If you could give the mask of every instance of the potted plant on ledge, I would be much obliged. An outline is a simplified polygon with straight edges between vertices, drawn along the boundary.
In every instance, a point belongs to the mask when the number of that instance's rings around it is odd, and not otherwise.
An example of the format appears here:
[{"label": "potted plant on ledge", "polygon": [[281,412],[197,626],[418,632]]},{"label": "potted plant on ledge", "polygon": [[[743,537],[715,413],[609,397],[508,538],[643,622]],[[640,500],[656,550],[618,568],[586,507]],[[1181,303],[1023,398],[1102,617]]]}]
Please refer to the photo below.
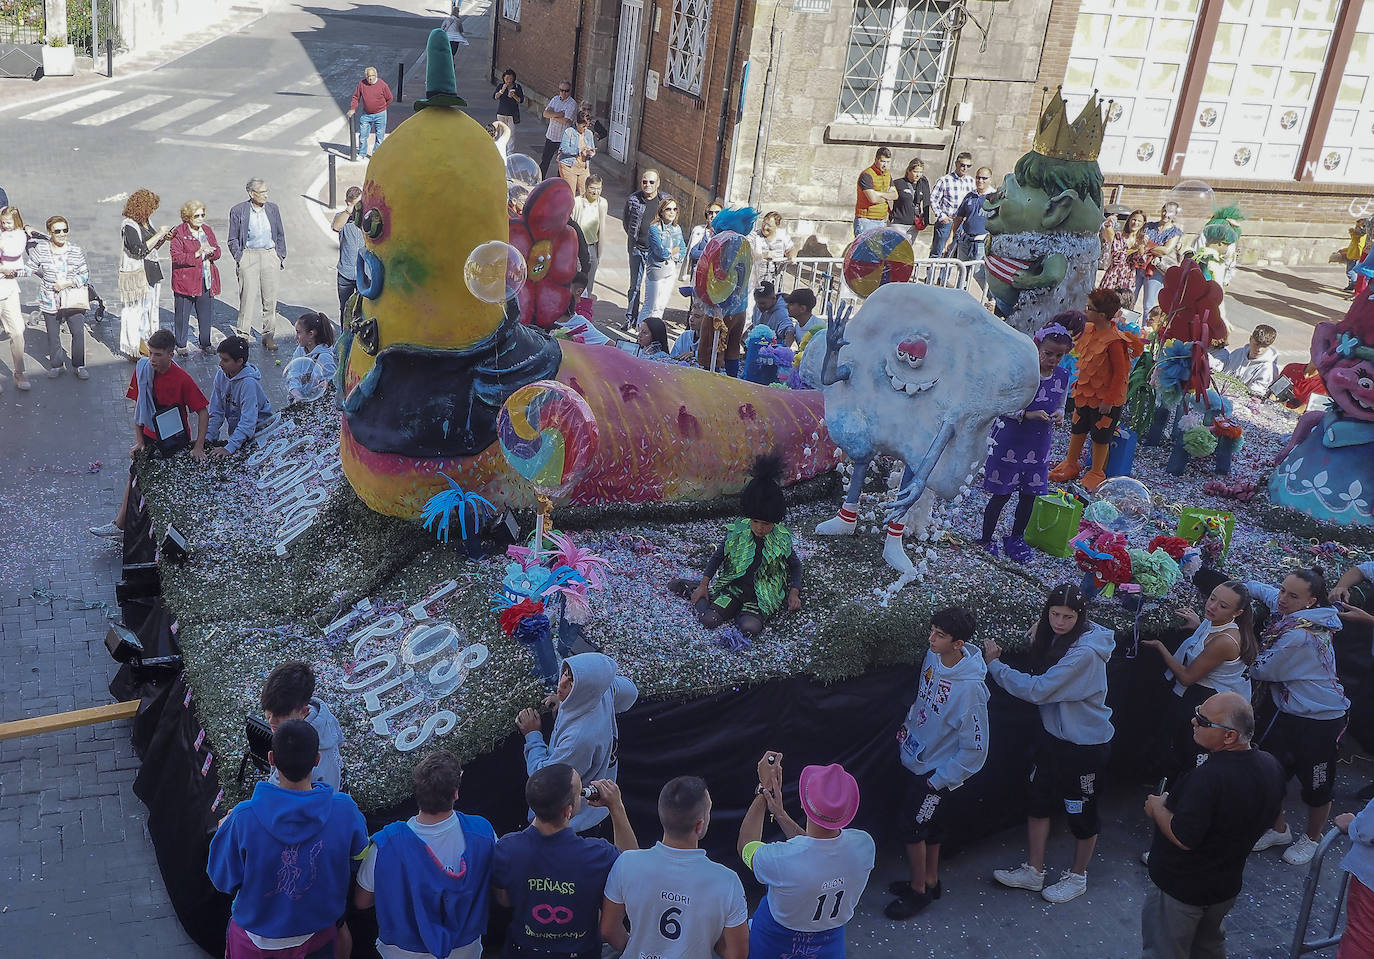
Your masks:
[{"label": "potted plant on ledge", "polygon": [[75,74],[75,49],[68,44],[66,36],[56,34],[49,37],[42,50],[43,70],[45,75],[60,76],[70,76]]}]

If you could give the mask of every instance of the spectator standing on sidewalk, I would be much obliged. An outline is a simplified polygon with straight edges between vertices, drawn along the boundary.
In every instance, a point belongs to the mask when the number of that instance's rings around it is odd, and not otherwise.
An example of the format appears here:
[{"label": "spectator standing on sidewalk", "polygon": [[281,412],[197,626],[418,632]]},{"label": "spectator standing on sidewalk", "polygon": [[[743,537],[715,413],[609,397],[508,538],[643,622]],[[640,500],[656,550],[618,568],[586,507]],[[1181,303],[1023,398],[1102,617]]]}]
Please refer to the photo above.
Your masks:
[{"label": "spectator standing on sidewalk", "polygon": [[[525,798],[535,820],[523,830],[502,836],[496,844],[492,880],[497,901],[512,910],[503,959],[592,959],[601,955],[600,912],[606,879],[620,851],[637,850],[639,845],[628,819],[617,784],[607,779],[588,784],[595,795],[585,799],[582,779],[569,764],[557,763],[540,768],[526,781]],[[580,836],[569,827],[572,818],[584,803],[609,808],[615,842]]]},{"label": "spectator standing on sidewalk", "polygon": [[25,262],[25,255],[31,241],[24,225],[21,213],[17,207],[5,206],[0,208],[0,326],[9,336],[12,360],[11,370],[16,388],[21,391],[29,391],[30,385],[24,373],[25,327],[17,278],[30,274]]},{"label": "spectator standing on sidewalk", "polygon": [[587,247],[589,264],[586,273],[586,288],[589,293],[593,290],[600,259],[601,243],[605,233],[605,224],[608,207],[606,199],[602,196],[603,182],[599,175],[593,174],[586,179],[582,195],[575,198],[572,217],[581,231]]},{"label": "spectator standing on sidewalk", "polygon": [[450,46],[451,56],[456,57],[459,46],[469,45],[465,36],[460,13],[460,5],[455,3],[452,8],[450,14],[441,20],[441,27],[445,32]]},{"label": "spectator standing on sidewalk", "polygon": [[[991,168],[979,167],[974,178],[976,188],[964,197],[957,209],[943,255],[949,257],[951,250],[963,263],[983,260],[987,236],[986,216],[983,210],[984,200],[993,192]],[[980,284],[986,286],[985,270]]]},{"label": "spectator standing on sidewalk", "polygon": [[[650,849],[625,852],[617,860],[608,877],[603,898],[601,925],[602,938],[623,955],[633,957],[653,955],[663,959],[704,959],[714,952],[722,959],[745,959],[750,949],[747,904],[740,879],[732,870],[708,859],[700,844],[710,825],[711,798],[703,779],[684,775],[668,782],[659,794],[658,809],[664,837]],[[628,917],[631,927],[627,934],[624,921]]]},{"label": "spectator standing on sidewalk", "polygon": [[[622,222],[627,238],[627,250],[629,261],[629,283],[625,327],[631,329],[636,328],[641,304],[641,285],[650,260],[650,226],[660,207],[659,172],[651,168],[645,170],[641,176],[640,189],[633,192],[626,199],[622,213]],[[660,199],[665,200],[672,198],[664,192]]]},{"label": "spectator standing on sidewalk", "polygon": [[1347,283],[1343,291],[1349,293],[1354,292],[1357,278],[1355,268],[1362,260],[1368,244],[1368,238],[1367,233],[1368,221],[1365,217],[1356,220],[1353,227],[1348,230],[1350,239],[1344,253],[1346,267]]},{"label": "spectator standing on sidewalk", "polygon": [[638,317],[641,322],[650,316],[662,319],[675,287],[675,278],[686,255],[686,246],[678,220],[679,207],[676,201],[665,197],[659,204],[657,214],[649,225],[650,251],[648,268],[645,274],[644,304]]},{"label": "spectator standing on sidewalk", "polygon": [[898,199],[898,192],[892,187],[890,170],[892,150],[886,146],[877,148],[873,164],[860,173],[857,182],[857,192],[854,219],[854,235],[857,236],[867,230],[885,226],[890,212],[890,204]]},{"label": "spectator standing on sidewalk", "polygon": [[931,189],[929,182],[924,175],[924,161],[914,157],[909,163],[903,176],[893,181],[893,187],[897,193],[897,198],[892,205],[891,220],[893,226],[904,230],[914,245],[918,235],[930,221],[931,215],[930,199]]},{"label": "spectator standing on sidewalk", "polygon": [[[737,846],[744,863],[768,889],[754,914],[749,935],[749,954],[752,959],[783,959],[795,956],[811,956],[820,959],[844,959],[845,928],[867,884],[875,859],[875,842],[865,831],[847,828],[859,809],[858,782],[839,764],[804,767],[797,787],[805,818],[804,828],[791,819],[782,803],[782,754],[769,751],[757,764],[759,784],[754,800],[741,823]],[[765,809],[773,815],[786,837],[786,842],[762,843]]]},{"label": "spectator standing on sidewalk", "polygon": [[199,330],[198,344],[201,353],[211,352],[210,330],[212,323],[214,297],[221,293],[221,282],[215,261],[221,257],[221,249],[210,226],[206,222],[206,205],[198,201],[190,201],[181,207],[180,214],[182,222],[171,232],[170,241],[174,303],[174,334],[176,338],[178,355],[188,355],[189,321],[192,310],[196,314]]},{"label": "spectator standing on sidewalk", "polygon": [[347,116],[352,120],[361,103],[362,112],[359,122],[359,157],[365,159],[371,155],[368,147],[370,134],[375,134],[375,144],[372,148],[372,153],[384,141],[387,129],[387,110],[394,100],[394,95],[386,82],[379,79],[377,69],[369,65],[365,70],[364,76],[354,91]]},{"label": "spectator standing on sidewalk", "polygon": [[277,349],[274,333],[279,275],[284,270],[287,248],[279,208],[268,200],[269,191],[263,179],[255,178],[245,184],[249,199],[234,206],[229,214],[228,247],[237,265],[240,296],[237,332],[248,340],[255,328],[261,330],[261,345],[272,352]]},{"label": "spectator standing on sidewalk", "polygon": [[40,240],[30,248],[27,265],[29,272],[40,280],[39,306],[44,318],[48,340],[48,378],[55,378],[63,372],[69,361],[61,343],[61,324],[65,321],[71,334],[72,348],[70,363],[78,379],[86,379],[84,310],[63,305],[69,291],[84,291],[90,278],[86,258],[81,248],[69,242],[70,229],[67,219],[54,215],[45,222],[48,233],[47,241]]},{"label": "spectator standing on sidewalk", "polygon": [[582,195],[589,175],[589,162],[596,155],[595,138],[591,130],[592,116],[590,109],[584,106],[578,109],[574,123],[563,132],[559,151],[558,172],[570,185],[576,198]]},{"label": "spectator standing on sidewalk", "polygon": [[355,186],[348,189],[345,196],[345,208],[334,216],[331,227],[339,236],[339,254],[337,263],[336,282],[339,301],[341,326],[346,326],[345,313],[348,301],[356,292],[356,273],[358,257],[364,246],[364,237],[360,227],[353,221],[362,196],[361,188]]},{"label": "spectator standing on sidewalk", "polygon": [[374,834],[358,872],[354,904],[361,909],[377,906],[378,952],[387,959],[407,959],[414,956],[443,957],[447,959],[478,959],[482,953],[481,937],[487,925],[492,864],[497,837],[487,819],[455,811],[463,769],[454,755],[440,749],[425,756],[411,774],[419,813],[407,821],[395,821]]},{"label": "spectator standing on sidewalk", "polygon": [[571,96],[571,83],[566,80],[559,83],[558,94],[549,100],[541,116],[548,121],[540,162],[540,171],[543,176],[549,176],[549,162],[559,153],[564,134],[576,121],[579,109],[576,99]]},{"label": "spectator standing on sidewalk", "polygon": [[975,189],[976,184],[969,172],[973,166],[972,155],[966,151],[957,156],[953,170],[938,179],[934,185],[931,196],[931,211],[934,218],[934,228],[930,250],[930,257],[942,257],[951,235],[953,221],[965,197]]},{"label": "spectator standing on sidewalk", "polygon": [[1170,792],[1148,796],[1143,811],[1154,827],[1153,843],[1146,858],[1151,882],[1142,912],[1143,959],[1180,959],[1225,955],[1224,919],[1241,891],[1243,868],[1253,845],[1281,808],[1286,777],[1276,758],[1250,745],[1256,724],[1250,703],[1236,692],[1214,694],[1194,710],[1193,739],[1208,755],[1202,763],[1183,774]]},{"label": "spectator standing on sidewalk", "polygon": [[516,71],[508,67],[502,74],[501,82],[493,93],[493,99],[497,100],[497,121],[504,123],[513,134],[513,127],[520,122],[520,105],[524,103],[525,97],[522,86],[518,83]]},{"label": "spectator standing on sidewalk", "polygon": [[124,206],[121,227],[121,253],[119,284],[122,305],[120,349],[130,360],[147,353],[147,339],[159,326],[160,285],[164,275],[156,252],[168,238],[169,228],[154,228],[150,221],[160,202],[159,196],[146,189],[137,189],[130,195]]}]

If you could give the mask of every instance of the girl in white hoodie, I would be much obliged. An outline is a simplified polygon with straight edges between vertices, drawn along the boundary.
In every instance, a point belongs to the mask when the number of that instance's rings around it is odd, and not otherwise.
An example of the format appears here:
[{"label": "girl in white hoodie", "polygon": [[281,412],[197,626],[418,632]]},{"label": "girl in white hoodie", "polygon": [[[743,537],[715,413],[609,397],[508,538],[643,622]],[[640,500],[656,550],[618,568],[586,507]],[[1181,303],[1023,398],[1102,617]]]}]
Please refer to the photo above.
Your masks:
[{"label": "girl in white hoodie", "polygon": [[[1028,861],[1014,870],[994,870],[994,878],[1004,886],[1041,892],[1045,900],[1056,903],[1067,902],[1086,892],[1086,869],[1094,850],[1099,828],[1097,805],[1098,781],[1107,763],[1114,730],[1106,702],[1107,685],[1106,666],[1116,645],[1113,632],[1086,619],[1087,599],[1077,584],[1064,584],[1049,592],[1038,623],[1030,634],[1032,673],[1012,669],[1000,661],[1001,647],[993,640],[986,641],[983,649],[989,676],[1013,696],[1038,705],[1043,729],[1035,747],[1029,790]],[[1072,867],[1055,883],[1045,887],[1044,859],[1052,815],[1058,807],[1065,811],[1076,845]]]}]

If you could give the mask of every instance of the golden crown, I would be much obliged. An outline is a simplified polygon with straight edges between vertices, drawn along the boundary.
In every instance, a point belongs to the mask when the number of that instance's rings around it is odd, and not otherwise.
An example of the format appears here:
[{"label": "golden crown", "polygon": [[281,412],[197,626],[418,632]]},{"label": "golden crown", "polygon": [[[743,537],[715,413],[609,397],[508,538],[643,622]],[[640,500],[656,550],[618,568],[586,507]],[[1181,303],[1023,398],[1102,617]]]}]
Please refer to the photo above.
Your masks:
[{"label": "golden crown", "polygon": [[1111,101],[1107,101],[1104,107],[1095,90],[1076,120],[1070,124],[1067,117],[1068,106],[1062,94],[1062,89],[1057,89],[1042,112],[1032,146],[1032,151],[1047,157],[1076,161],[1097,161],[1105,133],[1106,111],[1110,109]]}]

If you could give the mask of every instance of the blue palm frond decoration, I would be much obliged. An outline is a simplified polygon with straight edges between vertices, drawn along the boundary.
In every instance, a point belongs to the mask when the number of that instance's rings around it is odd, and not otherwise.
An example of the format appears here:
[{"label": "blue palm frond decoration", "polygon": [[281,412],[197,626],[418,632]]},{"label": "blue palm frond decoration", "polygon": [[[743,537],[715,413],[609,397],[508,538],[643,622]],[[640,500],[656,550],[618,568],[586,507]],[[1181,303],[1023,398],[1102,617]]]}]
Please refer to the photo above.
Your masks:
[{"label": "blue palm frond decoration", "polygon": [[466,524],[466,516],[469,506],[474,516],[473,535],[479,531],[482,517],[481,508],[486,507],[494,517],[496,509],[488,500],[478,494],[465,491],[449,476],[441,472],[449,484],[450,488],[432,496],[424,505],[421,516],[425,530],[432,530],[440,542],[448,543],[451,515],[456,509],[459,521],[461,539],[466,540],[469,534]]}]

